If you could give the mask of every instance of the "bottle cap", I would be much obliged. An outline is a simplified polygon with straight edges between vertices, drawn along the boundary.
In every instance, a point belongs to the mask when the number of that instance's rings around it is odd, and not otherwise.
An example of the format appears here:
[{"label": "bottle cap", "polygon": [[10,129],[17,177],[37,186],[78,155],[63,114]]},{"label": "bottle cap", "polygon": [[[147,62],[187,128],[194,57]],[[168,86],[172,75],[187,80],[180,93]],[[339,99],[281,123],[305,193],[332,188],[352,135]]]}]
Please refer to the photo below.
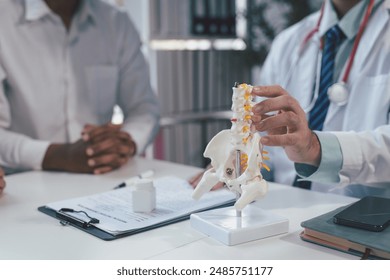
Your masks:
[{"label": "bottle cap", "polygon": [[134,188],[137,190],[150,190],[154,189],[153,180],[151,179],[140,179],[135,183]]}]

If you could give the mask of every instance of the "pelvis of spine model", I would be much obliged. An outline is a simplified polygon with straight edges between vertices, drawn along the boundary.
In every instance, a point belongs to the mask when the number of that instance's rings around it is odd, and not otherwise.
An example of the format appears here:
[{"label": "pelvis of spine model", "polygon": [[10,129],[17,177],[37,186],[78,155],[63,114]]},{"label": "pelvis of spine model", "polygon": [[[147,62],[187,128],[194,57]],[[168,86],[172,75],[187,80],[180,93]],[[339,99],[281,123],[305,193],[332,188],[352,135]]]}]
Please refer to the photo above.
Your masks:
[{"label": "pelvis of spine model", "polygon": [[[235,202],[235,208],[240,211],[248,204],[264,196],[267,192],[268,188],[268,184],[263,178],[260,172],[262,166],[268,168],[263,162],[262,149],[261,150],[260,135],[257,133],[250,133],[250,137],[245,140],[240,142],[234,141],[237,137],[237,124],[235,122],[230,130],[223,130],[213,137],[205,149],[204,156],[211,159],[211,164],[212,168],[206,171],[193,193],[193,199],[199,199],[205,193],[209,191],[218,182],[223,182],[232,191],[239,195],[239,199]],[[242,127],[238,129],[242,132]],[[237,164],[237,160],[241,161]],[[240,170],[235,170],[239,167]]]}]

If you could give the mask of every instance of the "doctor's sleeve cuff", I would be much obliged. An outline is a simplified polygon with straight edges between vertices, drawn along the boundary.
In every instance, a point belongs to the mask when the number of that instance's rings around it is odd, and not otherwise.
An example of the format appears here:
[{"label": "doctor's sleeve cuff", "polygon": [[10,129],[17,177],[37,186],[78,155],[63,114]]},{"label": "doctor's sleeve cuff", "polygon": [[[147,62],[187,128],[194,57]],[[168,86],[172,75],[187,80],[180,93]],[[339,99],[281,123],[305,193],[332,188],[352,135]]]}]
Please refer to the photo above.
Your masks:
[{"label": "doctor's sleeve cuff", "polygon": [[315,131],[316,134],[319,140],[321,147],[321,162],[317,169],[317,167],[305,164],[295,163],[295,168],[298,175],[306,180],[324,183],[338,183],[340,180],[339,173],[342,167],[343,159],[340,144],[337,137],[333,133],[321,132]]}]

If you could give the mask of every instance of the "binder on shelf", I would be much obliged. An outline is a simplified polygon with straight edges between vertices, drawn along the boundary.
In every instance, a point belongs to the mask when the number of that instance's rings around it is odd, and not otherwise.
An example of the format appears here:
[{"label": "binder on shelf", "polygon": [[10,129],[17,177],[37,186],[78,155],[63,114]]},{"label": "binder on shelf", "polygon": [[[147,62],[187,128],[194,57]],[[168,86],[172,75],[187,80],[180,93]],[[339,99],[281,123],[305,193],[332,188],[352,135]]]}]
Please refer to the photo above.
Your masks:
[{"label": "binder on shelf", "polygon": [[227,190],[222,190],[210,192],[198,201],[193,200],[191,196],[193,189],[186,180],[171,176],[159,178],[154,180],[154,184],[156,189],[156,207],[151,213],[136,213],[132,211],[132,187],[130,186],[88,196],[55,202],[39,207],[38,210],[46,214],[59,220],[62,225],[69,225],[102,239],[108,241],[135,234],[167,225],[188,219],[190,214],[211,209],[233,205],[235,199],[233,194]]},{"label": "binder on shelf", "polygon": [[162,22],[161,15],[161,2],[157,0],[154,0],[150,1],[151,8],[149,9],[150,15],[149,17],[150,35],[151,38],[155,38],[159,36],[161,33],[161,20]]},{"label": "binder on shelf", "polygon": [[349,206],[345,206],[303,222],[300,224],[304,229],[300,235],[301,239],[319,245],[365,258],[378,259],[390,259],[390,227],[381,232],[371,232],[366,230],[335,224],[333,221],[333,216]]},{"label": "binder on shelf", "polygon": [[220,36],[235,36],[236,23],[235,4],[235,0],[191,0],[190,8],[191,12],[191,33],[195,35]]},{"label": "binder on shelf", "polygon": [[189,82],[187,79],[187,74],[189,70],[188,64],[186,66],[187,61],[185,60],[186,52],[185,50],[181,51],[177,51],[175,54],[176,58],[175,72],[176,71],[175,75],[176,79],[174,79],[174,84],[176,85],[174,94],[178,100],[177,111],[178,113],[190,111],[189,104],[189,100],[188,96],[190,93]]},{"label": "binder on shelf", "polygon": [[191,51],[190,54],[190,59],[192,62],[193,67],[192,70],[192,75],[188,78],[192,79],[192,95],[188,98],[192,98],[192,104],[191,109],[194,113],[195,112],[200,110],[200,106],[198,98],[198,96],[200,93],[202,84],[200,83],[202,79],[201,74],[199,68],[203,67],[202,66],[202,62],[201,64],[199,57],[199,52],[197,51]]},{"label": "binder on shelf", "polygon": [[207,1],[205,0],[190,0],[191,2],[192,21],[191,28],[191,33],[197,35],[202,35],[207,34],[207,29],[208,29],[206,21],[207,19],[206,15],[207,11],[206,9]]},{"label": "binder on shelf", "polygon": [[156,54],[156,62],[157,66],[156,68],[159,74],[157,76],[157,87],[158,97],[160,105],[161,110],[161,114],[164,115],[169,113],[171,109],[171,101],[168,96],[169,92],[169,86],[167,81],[170,77],[170,72],[166,71],[169,62],[167,58],[166,51],[157,51]]},{"label": "binder on shelf", "polygon": [[182,81],[178,81],[178,73],[179,71],[183,71],[183,69],[178,69],[177,64],[178,66],[178,58],[180,54],[180,52],[171,50],[166,52],[168,55],[168,66],[165,71],[169,71],[168,75],[170,75],[169,78],[165,82],[170,85],[168,92],[167,92],[170,97],[170,101],[171,107],[170,112],[177,113],[181,112],[180,111],[180,106],[179,93],[180,95],[178,84]]},{"label": "binder on shelf", "polygon": [[228,30],[228,34],[231,35],[235,36],[236,34],[236,11],[235,0],[228,0],[227,3],[227,12],[224,22],[227,26]]},{"label": "binder on shelf", "polygon": [[208,16],[207,21],[207,31],[206,29],[207,34],[212,36],[221,34],[220,33],[220,19],[222,18],[222,14],[220,14],[221,10],[220,11],[220,7],[218,7],[220,0],[208,0],[207,3]]},{"label": "binder on shelf", "polygon": [[206,62],[207,60],[207,56],[208,52],[206,51],[198,50],[198,88],[199,92],[197,94],[198,100],[197,105],[198,103],[198,107],[197,110],[201,112],[203,111],[207,111],[205,99],[207,93],[208,87],[208,66]]},{"label": "binder on shelf", "polygon": [[172,21],[173,21],[173,17],[170,4],[170,0],[159,0],[160,4],[160,8],[161,10],[159,11],[161,15],[160,18],[160,24],[161,24],[160,28],[160,32],[159,36],[169,37],[173,35],[175,26],[174,28]]},{"label": "binder on shelf", "polygon": [[193,51],[186,51],[184,52],[185,56],[185,62],[183,67],[185,67],[185,81],[183,81],[183,94],[187,93],[185,97],[187,106],[185,107],[185,111],[188,112],[193,112],[194,110],[194,103],[193,96],[196,95],[197,91],[195,91],[195,85],[196,81],[195,76],[195,72],[197,71],[197,67],[192,55],[193,55]]},{"label": "binder on shelf", "polygon": [[212,50],[208,51],[208,59],[206,60],[206,64],[208,67],[207,71],[208,75],[208,81],[207,88],[205,91],[205,100],[207,103],[206,109],[207,107],[208,111],[212,111],[216,109],[217,108],[218,88],[220,82],[216,77],[216,73],[217,67],[215,61],[216,55],[217,55],[215,50]]}]

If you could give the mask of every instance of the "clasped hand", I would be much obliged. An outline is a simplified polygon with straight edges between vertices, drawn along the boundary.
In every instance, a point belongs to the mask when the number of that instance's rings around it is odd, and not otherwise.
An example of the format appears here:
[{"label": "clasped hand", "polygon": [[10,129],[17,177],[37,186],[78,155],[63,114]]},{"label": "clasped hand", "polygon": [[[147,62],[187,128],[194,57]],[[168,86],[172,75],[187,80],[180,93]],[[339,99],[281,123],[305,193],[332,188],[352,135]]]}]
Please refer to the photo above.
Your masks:
[{"label": "clasped hand", "polygon": [[101,126],[85,125],[81,134],[81,139],[71,144],[54,144],[50,145],[46,153],[42,166],[46,170],[57,170],[80,173],[88,173],[101,174],[106,173],[118,168],[126,163],[136,152],[136,144],[128,133],[121,130],[121,125],[116,125],[109,123]]},{"label": "clasped hand", "polygon": [[85,152],[88,158],[87,164],[93,171],[93,173],[98,174],[106,173],[123,165],[136,153],[136,146],[132,138],[127,132],[121,131],[121,125],[115,125],[110,123],[102,126],[86,125],[82,133],[82,139],[87,145]]}]

